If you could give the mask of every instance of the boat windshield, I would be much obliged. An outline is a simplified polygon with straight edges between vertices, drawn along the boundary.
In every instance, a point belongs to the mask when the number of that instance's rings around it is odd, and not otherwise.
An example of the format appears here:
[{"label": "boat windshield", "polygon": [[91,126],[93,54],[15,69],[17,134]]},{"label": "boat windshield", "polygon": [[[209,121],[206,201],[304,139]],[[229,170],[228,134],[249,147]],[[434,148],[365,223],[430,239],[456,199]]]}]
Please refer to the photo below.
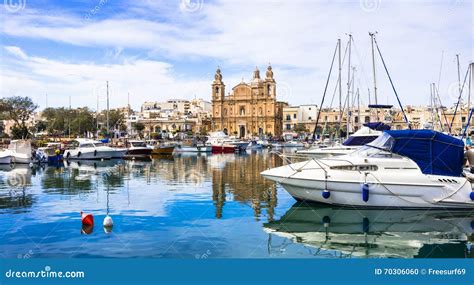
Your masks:
[{"label": "boat windshield", "polygon": [[131,145],[134,147],[146,147],[146,143],[145,142],[141,142],[142,141],[138,142],[131,142]]},{"label": "boat windshield", "polygon": [[93,144],[97,147],[100,147],[106,145],[104,143],[100,142],[96,142]]},{"label": "boat windshield", "polygon": [[361,147],[358,151],[354,152],[354,155],[362,156],[367,157],[392,157],[395,155],[391,151],[394,141],[394,140],[388,133],[384,133],[373,141]]}]

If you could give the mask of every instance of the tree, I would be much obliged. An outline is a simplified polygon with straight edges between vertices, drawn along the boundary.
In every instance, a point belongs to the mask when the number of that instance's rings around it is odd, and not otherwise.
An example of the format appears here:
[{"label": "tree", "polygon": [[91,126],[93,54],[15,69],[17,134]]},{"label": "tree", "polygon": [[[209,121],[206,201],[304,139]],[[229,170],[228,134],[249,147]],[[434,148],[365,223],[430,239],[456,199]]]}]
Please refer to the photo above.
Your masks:
[{"label": "tree", "polygon": [[110,110],[109,113],[109,126],[111,129],[118,130],[123,130],[123,128],[125,125],[125,117],[122,112],[121,112],[118,110]]},{"label": "tree", "polygon": [[138,122],[136,123],[132,123],[132,128],[137,131],[140,137],[142,136],[142,133],[145,128],[145,125],[142,123]]},{"label": "tree", "polygon": [[32,99],[28,97],[14,96],[15,97],[2,98],[0,106],[0,111],[6,114],[6,118],[14,121],[14,124],[12,128],[12,134],[14,139],[24,139],[30,136],[30,133],[27,124],[27,122],[31,117],[34,112],[38,107],[32,100]]}]

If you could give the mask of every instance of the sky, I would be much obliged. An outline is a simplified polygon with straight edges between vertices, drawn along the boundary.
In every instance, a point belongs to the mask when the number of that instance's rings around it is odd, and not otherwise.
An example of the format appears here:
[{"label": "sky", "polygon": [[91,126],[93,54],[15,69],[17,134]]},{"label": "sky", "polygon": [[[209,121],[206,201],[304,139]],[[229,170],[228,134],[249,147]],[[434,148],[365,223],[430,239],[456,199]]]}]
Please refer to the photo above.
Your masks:
[{"label": "sky", "polygon": [[[66,106],[79,107],[106,108],[106,81],[109,81],[110,108],[125,106],[128,102],[137,110],[144,101],[163,101],[171,98],[211,100],[211,86],[216,68],[221,67],[227,94],[238,82],[251,80],[255,67],[259,68],[263,77],[268,64],[272,65],[277,86],[277,99],[293,105],[308,104],[320,104],[337,40],[342,41],[342,95],[347,94],[348,68],[349,54],[346,50],[349,33],[354,38],[350,54],[351,66],[355,68],[353,92],[358,88],[362,104],[369,103],[369,93],[373,95],[373,83],[370,32],[377,32],[376,39],[395,87],[403,105],[427,105],[430,101],[430,83],[439,83],[439,92],[444,105],[454,105],[458,95],[458,76],[456,54],[459,54],[461,82],[474,55],[474,4],[469,0],[424,1],[354,0],[319,1],[299,0],[288,1],[270,0],[133,0],[77,0],[63,1],[41,0],[5,0],[1,7],[0,40],[0,97],[17,96],[30,96],[41,108]],[[376,74],[379,103],[396,104],[396,100],[380,58],[376,55]],[[337,80],[338,64],[336,56],[335,69],[331,75],[325,106],[330,106]],[[338,105],[338,92],[332,105]]]}]

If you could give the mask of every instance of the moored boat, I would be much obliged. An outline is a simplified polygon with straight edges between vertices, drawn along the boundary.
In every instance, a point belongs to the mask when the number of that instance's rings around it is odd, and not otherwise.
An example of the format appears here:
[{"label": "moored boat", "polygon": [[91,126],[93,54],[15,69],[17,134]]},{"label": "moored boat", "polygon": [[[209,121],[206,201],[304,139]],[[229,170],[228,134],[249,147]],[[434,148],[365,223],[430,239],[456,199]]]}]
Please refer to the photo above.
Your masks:
[{"label": "moored boat", "polygon": [[9,145],[7,150],[3,151],[1,156],[6,163],[8,160],[8,156],[10,156],[10,161],[17,164],[28,164],[32,162],[32,155],[31,140],[12,140]]},{"label": "moored boat", "polygon": [[380,137],[351,154],[332,158],[315,159],[291,164],[265,171],[261,173],[265,178],[279,182],[295,199],[338,205],[364,207],[436,208],[474,208],[474,194],[471,183],[462,173],[462,169],[464,153],[464,145],[462,141],[453,137],[437,132],[429,130],[403,130],[401,131],[385,131]]},{"label": "moored boat", "polygon": [[127,141],[127,151],[125,155],[125,158],[130,159],[150,159],[150,156],[152,152],[152,148],[148,146],[147,145],[144,141],[138,140],[131,140]]},{"label": "moored boat", "polygon": [[116,150],[110,147],[99,141],[92,140],[88,139],[75,139],[72,143],[72,149],[65,150],[63,157],[68,160],[95,160],[110,159],[116,155]]}]

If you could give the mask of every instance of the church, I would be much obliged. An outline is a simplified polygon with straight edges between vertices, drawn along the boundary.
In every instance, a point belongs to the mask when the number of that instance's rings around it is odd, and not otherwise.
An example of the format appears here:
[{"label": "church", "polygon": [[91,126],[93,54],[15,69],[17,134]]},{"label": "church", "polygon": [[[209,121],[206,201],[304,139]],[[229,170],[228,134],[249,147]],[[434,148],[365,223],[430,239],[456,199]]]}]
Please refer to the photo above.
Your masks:
[{"label": "church", "polygon": [[213,131],[222,131],[231,136],[236,136],[240,138],[247,138],[269,136],[278,137],[282,135],[282,130],[283,108],[289,104],[282,102],[278,102],[276,98],[277,94],[276,83],[273,77],[272,67],[269,65],[265,75],[265,79],[261,79],[259,69],[256,68],[253,75],[253,79],[249,82],[241,82],[232,88],[232,92],[226,95],[225,88],[220,68],[216,70],[215,78],[212,84],[212,127]]}]

